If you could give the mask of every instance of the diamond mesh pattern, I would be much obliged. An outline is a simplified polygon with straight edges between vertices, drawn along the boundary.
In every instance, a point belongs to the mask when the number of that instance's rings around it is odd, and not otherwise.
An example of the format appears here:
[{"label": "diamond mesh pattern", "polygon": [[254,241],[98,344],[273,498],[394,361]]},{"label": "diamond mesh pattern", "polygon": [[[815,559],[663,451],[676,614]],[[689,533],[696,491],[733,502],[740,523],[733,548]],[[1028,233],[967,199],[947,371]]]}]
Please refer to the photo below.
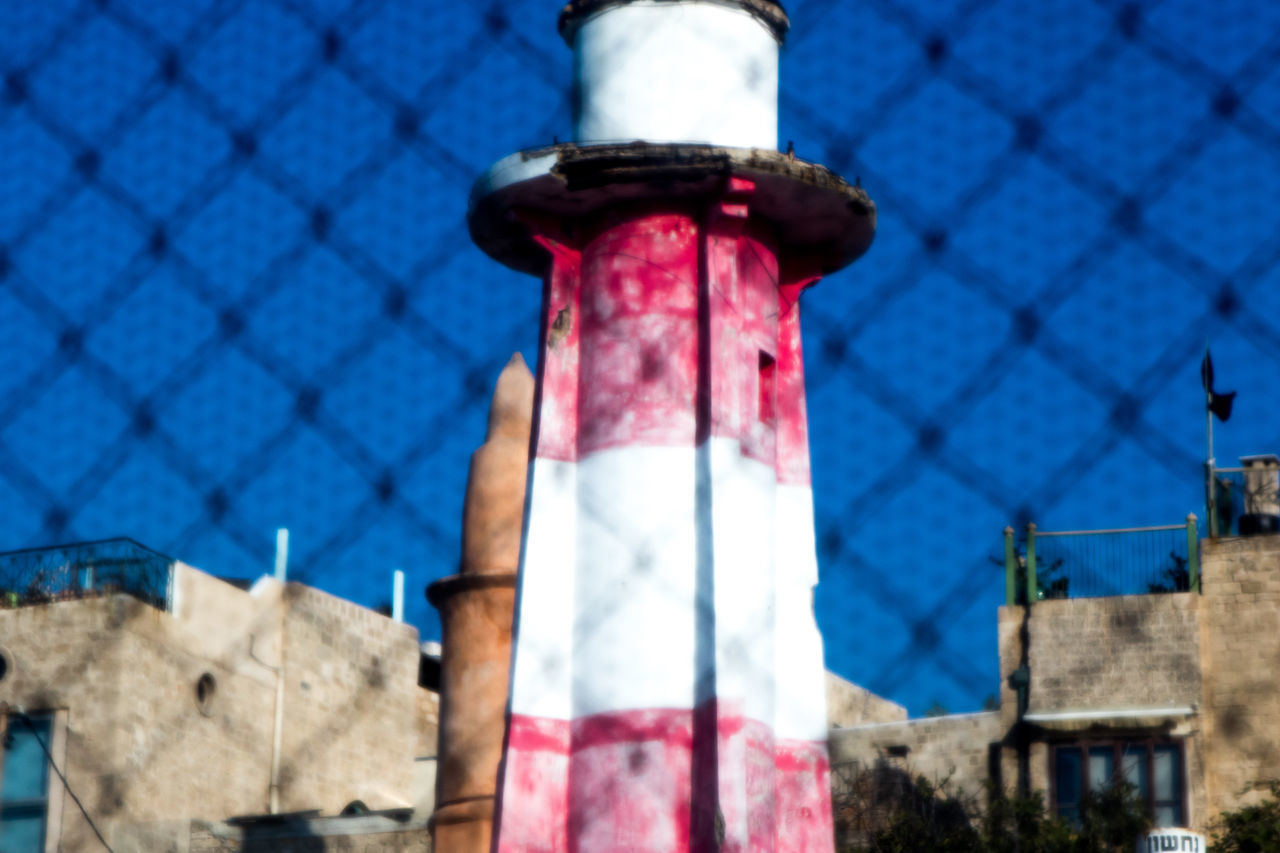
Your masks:
[{"label": "diamond mesh pattern", "polygon": [[[294,576],[369,605],[389,598],[391,568],[405,567],[413,590],[454,569],[467,456],[481,438],[492,380],[515,348],[533,361],[538,285],[487,260],[467,240],[463,218],[470,181],[498,156],[569,133],[570,56],[553,29],[557,4],[544,0],[459,4],[405,0],[100,0],[10,3],[0,41],[0,361],[0,511],[6,548],[125,535],[222,575],[269,571],[276,526],[292,528]],[[880,205],[880,234],[867,258],[806,296],[806,346],[822,579],[817,601],[830,667],[919,711],[935,701],[963,711],[997,690],[993,612],[1004,591],[996,555],[1002,526],[1031,519],[1046,527],[1175,523],[1202,506],[1203,427],[1197,368],[1204,343],[1212,341],[1221,385],[1241,391],[1236,416],[1219,430],[1218,458],[1280,450],[1280,429],[1269,407],[1280,375],[1280,122],[1280,11],[1248,0],[1018,3],[1013,0],[791,0],[794,29],[784,53],[783,143],[862,182]],[[429,606],[414,594],[408,614],[428,636],[439,630]]]}]

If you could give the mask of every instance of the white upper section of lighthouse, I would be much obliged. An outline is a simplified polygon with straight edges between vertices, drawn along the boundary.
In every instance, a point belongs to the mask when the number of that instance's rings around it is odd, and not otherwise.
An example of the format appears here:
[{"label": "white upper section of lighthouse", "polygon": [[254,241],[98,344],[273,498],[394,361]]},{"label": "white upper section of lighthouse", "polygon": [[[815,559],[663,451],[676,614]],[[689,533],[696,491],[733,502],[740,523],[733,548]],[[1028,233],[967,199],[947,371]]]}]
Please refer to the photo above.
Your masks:
[{"label": "white upper section of lighthouse", "polygon": [[574,138],[580,144],[636,141],[706,143],[719,146],[777,149],[778,42],[773,32],[758,18],[738,5],[709,0],[633,0],[627,4],[607,5],[581,22],[574,35],[575,81],[579,108]]}]

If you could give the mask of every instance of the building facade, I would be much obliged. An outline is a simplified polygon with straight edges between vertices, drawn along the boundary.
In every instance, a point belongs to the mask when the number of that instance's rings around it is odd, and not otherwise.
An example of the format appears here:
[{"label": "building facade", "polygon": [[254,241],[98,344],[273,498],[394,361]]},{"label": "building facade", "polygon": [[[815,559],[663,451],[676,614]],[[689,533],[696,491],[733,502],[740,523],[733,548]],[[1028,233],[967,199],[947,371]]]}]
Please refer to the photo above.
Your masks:
[{"label": "building facade", "polygon": [[1136,786],[1156,826],[1184,827],[1206,835],[1223,812],[1254,803],[1268,794],[1268,782],[1280,778],[1280,688],[1274,676],[1280,657],[1280,535],[1252,535],[1200,540],[1197,567],[1184,590],[1083,598],[1051,597],[1000,607],[997,617],[1001,686],[999,711],[855,726],[831,732],[833,775],[837,768],[893,768],[981,796],[989,783],[1008,792],[1041,792],[1050,811],[1074,821],[1087,794],[1120,780]]},{"label": "building facade", "polygon": [[[213,823],[237,816],[294,813],[335,816],[357,801],[355,812],[390,811],[404,817],[421,804],[424,826],[432,795],[426,758],[435,754],[436,694],[419,686],[419,646],[416,629],[307,586],[264,578],[246,590],[139,547],[117,541],[13,555],[1,565],[42,562],[22,586],[10,583],[0,617],[0,701],[7,733],[0,775],[0,838],[5,851],[93,850],[104,840],[115,850],[187,850],[193,819]],[[144,563],[158,580],[147,589],[131,588],[120,580]]]}]

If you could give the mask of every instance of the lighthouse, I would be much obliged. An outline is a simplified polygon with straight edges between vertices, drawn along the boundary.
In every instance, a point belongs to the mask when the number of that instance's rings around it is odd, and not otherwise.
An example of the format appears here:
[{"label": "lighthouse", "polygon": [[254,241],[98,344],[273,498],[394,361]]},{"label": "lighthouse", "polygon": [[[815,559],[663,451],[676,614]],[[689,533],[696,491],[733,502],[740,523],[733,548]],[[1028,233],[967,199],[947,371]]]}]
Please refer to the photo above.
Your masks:
[{"label": "lighthouse", "polygon": [[864,253],[874,235],[875,208],[865,193],[821,166],[777,150],[778,53],[790,22],[774,0],[572,0],[560,13],[559,30],[574,53],[574,141],[508,155],[478,180],[468,214],[472,237],[492,258],[542,279],[542,312],[507,714],[493,833],[498,851],[828,851],[832,849],[823,657],[811,601],[817,577],[800,329],[800,293]]}]

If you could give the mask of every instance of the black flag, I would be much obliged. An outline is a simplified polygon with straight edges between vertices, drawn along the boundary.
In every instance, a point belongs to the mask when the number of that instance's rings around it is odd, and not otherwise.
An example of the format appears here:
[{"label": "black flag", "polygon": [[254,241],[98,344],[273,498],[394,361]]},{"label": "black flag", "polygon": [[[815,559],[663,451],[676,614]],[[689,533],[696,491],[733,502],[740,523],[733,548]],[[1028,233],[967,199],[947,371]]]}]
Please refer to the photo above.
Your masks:
[{"label": "black flag", "polygon": [[1236,392],[1226,392],[1220,393],[1213,390],[1214,375],[1212,361],[1207,347],[1201,366],[1202,384],[1206,394],[1206,401],[1207,409],[1221,421],[1226,422],[1230,417]]}]

